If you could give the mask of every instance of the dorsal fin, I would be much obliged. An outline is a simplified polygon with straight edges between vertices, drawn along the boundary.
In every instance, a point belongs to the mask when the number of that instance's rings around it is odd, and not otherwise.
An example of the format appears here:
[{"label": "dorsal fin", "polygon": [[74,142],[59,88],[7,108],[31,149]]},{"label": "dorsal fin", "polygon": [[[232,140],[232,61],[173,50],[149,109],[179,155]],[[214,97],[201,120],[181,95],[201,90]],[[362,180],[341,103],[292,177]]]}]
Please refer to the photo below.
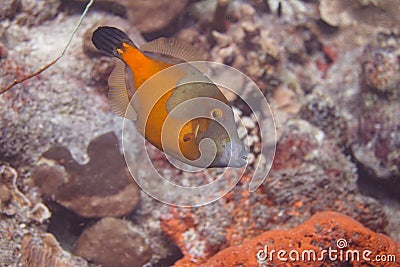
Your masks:
[{"label": "dorsal fin", "polygon": [[195,50],[191,44],[182,40],[180,40],[173,38],[169,38],[161,37],[150,42],[144,44],[140,46],[140,49],[147,52],[151,52],[158,53],[170,56],[181,59],[187,62],[194,61],[200,61],[204,60],[204,56],[197,50]]},{"label": "dorsal fin", "polygon": [[126,117],[132,120],[136,120],[136,113],[131,105],[129,105],[130,98],[127,91],[125,74],[126,72],[126,66],[124,62],[118,61],[108,80],[109,89],[108,96],[109,103],[112,111],[116,114],[122,117]]}]

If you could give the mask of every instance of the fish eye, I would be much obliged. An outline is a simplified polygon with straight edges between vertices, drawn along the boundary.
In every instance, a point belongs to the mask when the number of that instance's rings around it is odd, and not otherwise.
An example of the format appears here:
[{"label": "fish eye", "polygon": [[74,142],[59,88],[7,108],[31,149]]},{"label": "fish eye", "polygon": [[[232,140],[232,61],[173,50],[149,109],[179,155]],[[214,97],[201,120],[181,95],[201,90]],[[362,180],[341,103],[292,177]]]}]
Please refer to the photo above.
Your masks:
[{"label": "fish eye", "polygon": [[215,119],[220,119],[222,116],[222,110],[220,109],[213,109],[211,112],[211,116]]},{"label": "fish eye", "polygon": [[185,134],[183,137],[183,142],[188,142],[193,140],[193,133],[187,133],[189,134]]}]

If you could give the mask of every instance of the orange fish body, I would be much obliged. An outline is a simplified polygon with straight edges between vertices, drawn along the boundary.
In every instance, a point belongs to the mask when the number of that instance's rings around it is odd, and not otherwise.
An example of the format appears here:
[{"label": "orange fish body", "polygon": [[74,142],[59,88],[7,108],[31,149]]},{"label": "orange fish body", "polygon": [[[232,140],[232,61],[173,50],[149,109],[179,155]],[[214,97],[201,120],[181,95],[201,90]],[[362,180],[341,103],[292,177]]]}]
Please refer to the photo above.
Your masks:
[{"label": "orange fish body", "polygon": [[[136,114],[136,128],[148,141],[159,149],[183,162],[199,167],[242,167],[246,162],[247,152],[238,137],[232,111],[227,100],[220,90],[195,68],[186,65],[176,65],[181,54],[185,55],[180,58],[190,59],[191,52],[185,47],[177,52],[170,48],[182,46],[173,39],[161,38],[145,45],[146,53],[137,48],[125,33],[113,27],[100,27],[94,32],[92,40],[96,47],[109,55],[114,56],[122,60],[124,64],[116,67],[109,80],[110,89],[109,98],[112,109],[119,115],[127,117],[127,111],[131,104]],[[217,100],[226,105],[221,107],[205,102],[198,107],[204,114],[211,113],[213,118],[228,120],[229,129],[225,129],[217,122],[207,117],[202,116],[190,119],[189,113],[193,113],[193,108],[184,110],[178,114],[172,111],[182,103],[197,98],[207,98]],[[205,138],[211,139],[215,144],[217,152],[214,158],[208,163],[195,161],[202,155],[199,149],[200,142]],[[127,89],[126,84],[124,65],[128,67],[134,80],[132,90]],[[197,82],[185,83],[183,81],[191,81],[192,77]],[[160,53],[164,58],[157,57]],[[169,71],[173,65],[173,71]]]}]

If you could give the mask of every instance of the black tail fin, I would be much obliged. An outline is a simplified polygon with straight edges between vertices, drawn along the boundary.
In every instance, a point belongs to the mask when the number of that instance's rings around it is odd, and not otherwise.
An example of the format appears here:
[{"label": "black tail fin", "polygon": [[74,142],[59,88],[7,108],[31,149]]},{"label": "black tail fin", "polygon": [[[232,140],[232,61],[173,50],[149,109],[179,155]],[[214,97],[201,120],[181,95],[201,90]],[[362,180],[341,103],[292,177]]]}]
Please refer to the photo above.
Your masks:
[{"label": "black tail fin", "polygon": [[134,46],[133,42],[130,39],[127,34],[115,27],[103,26],[105,27],[100,27],[96,29],[93,33],[92,37],[92,41],[96,48],[110,56],[120,57],[117,51],[118,48],[122,48],[122,43],[126,43],[130,44]]}]

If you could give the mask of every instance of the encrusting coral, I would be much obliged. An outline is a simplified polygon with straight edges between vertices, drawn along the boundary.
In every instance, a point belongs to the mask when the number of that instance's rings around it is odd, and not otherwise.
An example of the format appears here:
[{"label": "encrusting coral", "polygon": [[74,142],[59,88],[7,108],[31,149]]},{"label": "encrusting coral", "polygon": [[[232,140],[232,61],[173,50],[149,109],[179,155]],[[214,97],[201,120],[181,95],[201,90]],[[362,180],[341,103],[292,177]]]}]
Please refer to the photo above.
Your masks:
[{"label": "encrusting coral", "polygon": [[365,227],[351,218],[335,212],[321,212],[313,216],[307,221],[295,228],[287,230],[274,230],[268,231],[240,245],[227,248],[221,251],[209,259],[207,262],[200,266],[208,267],[215,266],[223,267],[234,266],[253,267],[274,265],[279,266],[295,265],[300,267],[307,266],[342,266],[349,261],[354,266],[365,266],[371,264],[371,262],[379,262],[380,266],[394,266],[399,264],[400,254],[400,244],[393,241],[385,235],[375,233]]}]

